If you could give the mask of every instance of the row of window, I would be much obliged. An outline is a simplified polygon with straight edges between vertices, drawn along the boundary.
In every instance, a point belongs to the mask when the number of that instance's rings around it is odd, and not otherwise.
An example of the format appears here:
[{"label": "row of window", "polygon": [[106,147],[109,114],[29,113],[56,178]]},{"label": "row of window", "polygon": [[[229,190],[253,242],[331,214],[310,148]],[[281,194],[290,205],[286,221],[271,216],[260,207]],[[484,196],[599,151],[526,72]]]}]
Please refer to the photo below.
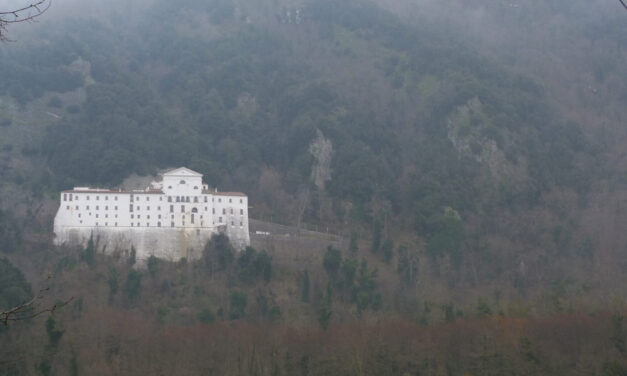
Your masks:
[{"label": "row of window", "polygon": [[[75,207],[75,210],[79,210],[79,206],[77,204]],[[90,210],[90,206],[88,205],[86,205],[86,210]],[[100,208],[99,206],[95,206],[95,210],[100,210]],[[105,206],[104,209],[108,211],[109,210],[109,206]],[[118,206],[114,206],[113,209],[117,211],[118,210]],[[70,210],[70,206],[66,206],[67,211],[68,210]]]},{"label": "row of window", "polygon": [[[226,208],[222,208],[222,214],[226,214],[227,210]],[[240,215],[244,215],[244,210],[239,208]],[[185,212],[185,207],[183,204],[181,207],[181,212]],[[170,205],[170,212],[173,212],[174,205]],[[234,214],[234,209],[230,207],[230,214]],[[108,211],[110,207],[105,205],[104,210]],[[113,210],[117,211],[119,207],[114,205]],[[150,206],[146,206],[145,210],[150,211]],[[77,204],[74,210],[79,210],[80,208]],[[86,204],[86,210],[90,210],[90,206]],[[100,206],[95,206],[95,210],[100,210]],[[157,211],[161,211],[161,206],[157,206]],[[197,212],[197,208],[192,208],[192,212]],[[133,212],[133,207],[134,206],[130,205],[130,211]],[[65,209],[70,210],[70,205],[67,205]],[[140,206],[136,206],[136,210],[138,211],[140,210]],[[212,213],[215,214],[215,208],[212,208]],[[208,207],[204,207],[204,211],[208,211]]]},{"label": "row of window", "polygon": [[[132,227],[141,227],[141,222],[131,222],[130,225]],[[173,220],[171,223],[171,227],[175,227],[175,223]],[[239,227],[243,227],[243,223],[241,220],[239,223]],[[96,222],[94,226],[99,227],[100,226],[99,222]],[[118,222],[115,222],[113,226],[118,228]],[[150,227],[150,222],[146,222],[146,226],[144,227]],[[235,226],[235,222],[231,220],[231,226]],[[105,222],[103,226],[109,226],[109,222]],[[157,227],[161,227],[161,222],[157,222]],[[185,221],[182,221],[182,227],[186,226],[185,225]],[[204,227],[204,222],[201,221],[201,227]],[[79,222],[82,224],[82,221]],[[221,219],[220,222],[221,224]]]},{"label": "row of window", "polygon": [[[185,207],[183,204],[181,207],[181,213],[185,213]],[[227,213],[226,207],[222,209],[222,214],[226,215]],[[173,213],[174,211],[174,206],[170,204],[170,212]],[[196,213],[198,212],[196,208],[192,208],[192,213]],[[240,215],[244,215],[244,210],[240,208]],[[230,215],[234,214],[233,208],[230,208]],[[110,207],[105,205],[104,210],[108,211]],[[79,211],[79,205],[75,205],[75,210]],[[90,206],[86,204],[86,210],[90,210]],[[100,210],[100,206],[96,206],[94,210]],[[118,207],[114,205],[113,210],[117,211]],[[215,208],[212,208],[212,214],[216,214],[215,212]],[[145,210],[150,211],[150,206],[147,206]],[[68,204],[65,209],[70,210],[70,206]],[[133,205],[130,206],[130,211],[133,212]],[[161,210],[161,206],[157,206],[157,211]],[[140,210],[140,206],[136,206],[137,210]],[[204,209],[206,211],[209,209],[205,206]],[[133,214],[131,214],[131,218],[133,218]],[[80,218],[80,213],[78,215]],[[116,216],[117,218],[117,213]],[[139,214],[138,217],[139,219]],[[148,217],[149,219],[149,214]]]},{"label": "row of window", "polygon": [[[175,202],[191,202],[190,196],[172,196],[168,196],[168,202],[173,202],[173,197],[174,197]],[[76,195],[65,193],[63,193],[63,201],[79,201],[79,195],[75,194]],[[140,201],[141,196],[135,196],[131,193],[130,200],[131,202]],[[193,201],[195,203],[199,203],[198,196],[194,196]],[[108,201],[110,196],[104,195],[104,200]],[[204,195],[204,202],[207,203],[208,201],[208,197]],[[150,196],[146,196],[144,201],[150,201]],[[87,195],[86,194],[85,198],[88,202],[91,196]],[[112,196],[116,202],[118,200],[118,196]],[[243,204],[243,199],[240,198],[238,203]],[[95,196],[95,200],[100,200],[100,196]],[[163,201],[163,196],[159,196],[159,201]],[[229,198],[227,202],[232,203],[232,198]],[[222,198],[218,198],[218,202],[221,203],[222,202]],[[215,202],[215,198],[212,196],[212,202]]]},{"label": "row of window", "polygon": [[[81,197],[77,194],[71,194],[63,193],[63,201],[68,201],[68,197],[70,201],[79,201],[79,197]],[[86,194],[85,198],[88,202],[89,201],[91,196],[87,195]],[[109,196],[104,195],[104,200],[107,201],[109,200]],[[118,201],[118,196],[112,196],[114,197],[114,201]],[[95,196],[95,199],[98,200],[100,199],[100,196]]]}]

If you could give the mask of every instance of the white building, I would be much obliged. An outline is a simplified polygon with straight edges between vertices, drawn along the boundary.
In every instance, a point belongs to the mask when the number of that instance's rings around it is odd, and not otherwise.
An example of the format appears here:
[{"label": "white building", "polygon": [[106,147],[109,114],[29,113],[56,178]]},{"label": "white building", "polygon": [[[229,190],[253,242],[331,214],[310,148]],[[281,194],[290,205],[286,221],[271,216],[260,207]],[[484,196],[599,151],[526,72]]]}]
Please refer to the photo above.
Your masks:
[{"label": "white building", "polygon": [[220,232],[227,234],[236,248],[241,249],[250,244],[248,228],[248,200],[245,194],[237,192],[219,192],[209,189],[207,185],[202,183],[202,175],[187,168],[181,167],[162,174],[162,182],[153,182],[150,188],[129,191],[79,187],[61,193],[61,203],[54,222],[55,244],[59,245],[64,243],[84,245],[92,235],[99,248],[109,253],[117,251],[127,253],[134,247],[138,260],[146,260],[150,255],[175,261],[183,257],[194,259],[201,257],[203,247],[213,234]]}]

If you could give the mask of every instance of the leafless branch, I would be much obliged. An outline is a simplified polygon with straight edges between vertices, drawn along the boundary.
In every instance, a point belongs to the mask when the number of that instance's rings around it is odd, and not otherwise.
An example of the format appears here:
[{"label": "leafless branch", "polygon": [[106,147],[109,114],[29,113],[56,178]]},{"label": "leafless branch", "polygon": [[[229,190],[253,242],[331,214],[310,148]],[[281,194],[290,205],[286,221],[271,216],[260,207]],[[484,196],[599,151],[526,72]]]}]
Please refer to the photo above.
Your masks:
[{"label": "leafless branch", "polygon": [[627,11],[627,2],[626,4],[624,0],[619,0],[620,2]]},{"label": "leafless branch", "polygon": [[52,3],[52,0],[39,0],[36,2],[18,9],[6,11],[0,11],[0,41],[7,41],[6,32],[7,25],[14,23],[33,21],[37,17],[46,12],[50,7]]},{"label": "leafless branch", "polygon": [[67,300],[60,303],[56,303],[51,306],[45,307],[40,307],[37,303],[44,298],[44,293],[50,289],[48,287],[43,289],[39,290],[38,294],[31,299],[5,311],[0,311],[0,324],[7,326],[12,322],[21,321],[31,319],[47,312],[51,313],[69,303],[73,300],[73,296]]}]

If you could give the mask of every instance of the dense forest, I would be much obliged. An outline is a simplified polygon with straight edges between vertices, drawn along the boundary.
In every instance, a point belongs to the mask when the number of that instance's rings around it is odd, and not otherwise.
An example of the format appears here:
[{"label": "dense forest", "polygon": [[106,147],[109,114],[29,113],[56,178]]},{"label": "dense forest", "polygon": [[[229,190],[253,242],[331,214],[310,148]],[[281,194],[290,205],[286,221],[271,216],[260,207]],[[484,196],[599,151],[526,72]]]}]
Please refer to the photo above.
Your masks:
[{"label": "dense forest", "polygon": [[[15,306],[42,287],[51,287],[40,307],[74,298],[54,314],[1,329],[0,368],[7,374],[303,374],[473,374],[564,374],[627,375],[625,352],[625,274],[627,161],[624,152],[627,81],[622,69],[627,58],[627,16],[618,3],[595,1],[479,1],[261,0],[253,2],[234,0],[147,0],[128,5],[121,2],[55,4],[38,23],[9,28],[13,42],[0,44],[0,257],[0,309]],[[341,235],[341,241],[257,245],[236,253],[222,236],[207,244],[202,260],[170,263],[152,257],[143,269],[123,257],[104,256],[96,243],[80,250],[53,246],[51,231],[59,191],[76,185],[110,187],[126,184],[128,176],[154,176],[164,169],[182,165],[200,172],[211,186],[248,193],[252,218],[294,226],[317,226]]]}]

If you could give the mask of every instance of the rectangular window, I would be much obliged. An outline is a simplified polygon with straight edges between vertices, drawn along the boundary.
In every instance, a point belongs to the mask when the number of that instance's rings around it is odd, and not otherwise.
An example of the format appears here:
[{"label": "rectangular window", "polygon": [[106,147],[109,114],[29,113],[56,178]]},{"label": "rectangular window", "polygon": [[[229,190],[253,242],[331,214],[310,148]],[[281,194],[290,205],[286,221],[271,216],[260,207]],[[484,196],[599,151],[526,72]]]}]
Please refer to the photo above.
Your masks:
[{"label": "rectangular window", "polygon": [[176,202],[180,202],[180,196],[176,196]]},{"label": "rectangular window", "polygon": [[108,200],[108,197],[110,196],[105,196],[105,200],[109,201]]},{"label": "rectangular window", "polygon": [[115,195],[114,200],[117,201],[118,199],[117,195],[116,197]]},{"label": "rectangular window", "polygon": [[138,206],[137,205],[136,210],[140,210],[140,206]]},{"label": "rectangular window", "polygon": [[96,196],[96,200],[99,200],[99,196]]},{"label": "rectangular window", "polygon": [[81,213],[80,214],[79,212],[78,217],[81,218]]},{"label": "rectangular window", "polygon": [[219,223],[222,223],[222,217],[219,217]]},{"label": "rectangular window", "polygon": [[108,226],[108,222],[105,222],[105,226]]},{"label": "rectangular window", "polygon": [[191,216],[191,223],[194,224],[195,215],[193,213]]},{"label": "rectangular window", "polygon": [[157,210],[160,211],[161,209],[160,205],[159,207],[158,205]]},{"label": "rectangular window", "polygon": [[240,222],[240,227],[244,226],[243,225],[243,223],[241,220]]},{"label": "rectangular window", "polygon": [[95,217],[98,218],[99,218],[99,214],[96,214]]},{"label": "rectangular window", "polygon": [[63,201],[67,201],[67,195],[65,192],[63,195]]},{"label": "rectangular window", "polygon": [[173,207],[175,206],[171,205],[170,206],[170,211],[172,214],[173,211]]},{"label": "rectangular window", "polygon": [[184,213],[185,211],[185,205],[181,205],[181,212]]},{"label": "rectangular window", "polygon": [[70,206],[68,206],[70,205],[66,206],[66,210],[70,210]]},{"label": "rectangular window", "polygon": [[159,201],[162,201],[163,197],[161,195],[159,198]]},{"label": "rectangular window", "polygon": [[243,215],[243,209],[240,209],[240,215]]},{"label": "rectangular window", "polygon": [[130,210],[128,211],[133,212],[133,208],[134,208],[133,204],[130,204],[129,207]]},{"label": "rectangular window", "polygon": [[140,227],[140,223],[138,221],[137,223],[137,227]]},{"label": "rectangular window", "polygon": [[171,222],[171,227],[174,227],[174,222]]},{"label": "rectangular window", "polygon": [[99,223],[97,221],[95,225],[98,226],[99,226]]},{"label": "rectangular window", "polygon": [[134,227],[134,223],[131,222],[131,227]]},{"label": "rectangular window", "polygon": [[160,213],[158,216],[158,219],[161,219],[162,217]]},{"label": "rectangular window", "polygon": [[204,202],[207,203],[208,199],[206,195],[204,198]]},{"label": "rectangular window", "polygon": [[79,210],[79,206],[77,204],[75,208],[77,210]]},{"label": "rectangular window", "polygon": [[230,208],[230,213],[232,216],[233,212],[233,208]]},{"label": "rectangular window", "polygon": [[226,214],[226,209],[224,208],[223,207],[222,214]]},{"label": "rectangular window", "polygon": [[96,206],[96,210],[99,210],[99,206]]},{"label": "rectangular window", "polygon": [[87,200],[90,200],[90,196],[88,194],[86,197]]},{"label": "rectangular window", "polygon": [[72,201],[73,195],[71,194],[69,194],[69,201]]},{"label": "rectangular window", "polygon": [[77,201],[78,201],[80,196],[79,195],[75,195],[74,199]]},{"label": "rectangular window", "polygon": [[212,208],[212,214],[215,214],[215,208]]},{"label": "rectangular window", "polygon": [[205,211],[209,210],[208,209],[205,205],[204,210]]},{"label": "rectangular window", "polygon": [[107,205],[106,207],[105,205],[105,210],[109,210]]},{"label": "rectangular window", "polygon": [[230,197],[229,199],[229,203],[232,203],[232,199]]},{"label": "rectangular window", "polygon": [[243,199],[240,199],[240,203],[243,203]]},{"label": "rectangular window", "polygon": [[149,227],[149,223],[146,223],[146,227]]},{"label": "rectangular window", "polygon": [[134,214],[132,214],[130,215],[131,219],[134,219]]},{"label": "rectangular window", "polygon": [[218,202],[221,203],[221,198],[218,198]]},{"label": "rectangular window", "polygon": [[157,226],[160,227],[161,227],[161,222],[158,222]]},{"label": "rectangular window", "polygon": [[90,208],[88,204],[86,207],[86,210],[90,210],[88,209]]},{"label": "rectangular window", "polygon": [[118,210],[118,206],[115,206],[114,209],[115,210],[117,211]]},{"label": "rectangular window", "polygon": [[105,214],[105,218],[108,218],[108,214]]},{"label": "rectangular window", "polygon": [[148,212],[150,210],[150,206],[147,206],[146,209]]},{"label": "rectangular window", "polygon": [[139,215],[138,213],[137,218],[140,219],[141,217],[140,213]]},{"label": "rectangular window", "polygon": [[168,196],[168,202],[172,202],[172,197],[170,196]]},{"label": "rectangular window", "polygon": [[194,203],[198,203],[198,197],[194,197]]},{"label": "rectangular window", "polygon": [[149,201],[150,197],[148,195],[146,198],[146,201]]},{"label": "rectangular window", "polygon": [[150,219],[150,215],[147,215],[147,219]]},{"label": "rectangular window", "polygon": [[118,225],[117,221],[116,223],[115,221],[115,227],[119,226]]}]

